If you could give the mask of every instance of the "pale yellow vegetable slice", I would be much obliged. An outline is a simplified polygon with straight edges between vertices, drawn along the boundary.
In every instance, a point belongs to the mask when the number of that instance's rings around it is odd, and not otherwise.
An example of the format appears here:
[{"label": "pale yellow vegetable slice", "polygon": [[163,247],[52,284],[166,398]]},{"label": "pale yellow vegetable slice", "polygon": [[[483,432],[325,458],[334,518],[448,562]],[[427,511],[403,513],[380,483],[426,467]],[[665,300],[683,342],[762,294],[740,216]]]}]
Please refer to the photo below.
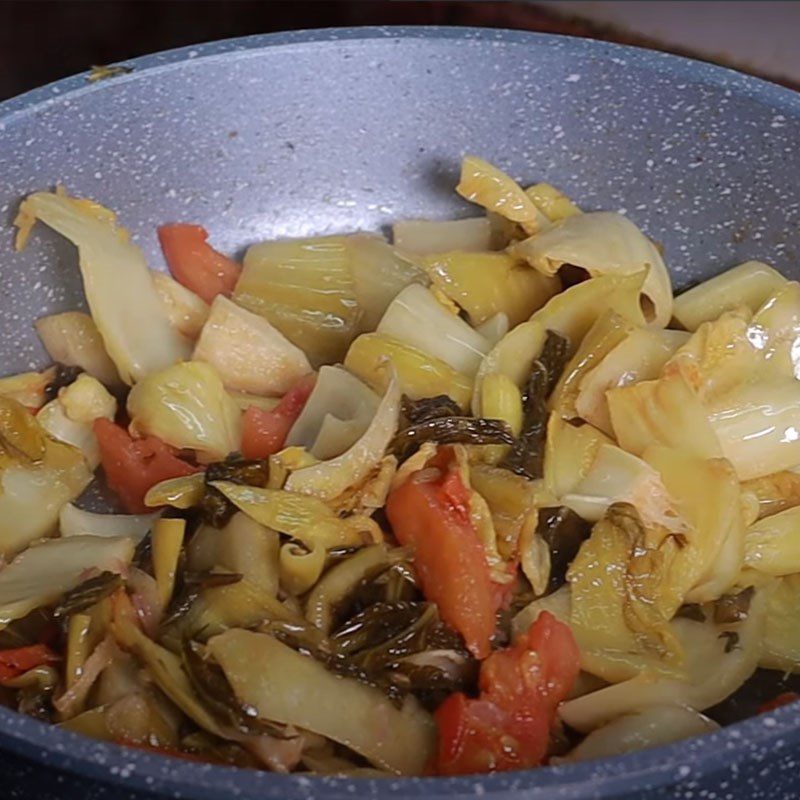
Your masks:
[{"label": "pale yellow vegetable slice", "polygon": [[794,507],[757,521],[746,530],[744,541],[746,566],[767,574],[780,577],[800,572],[800,507]]},{"label": "pale yellow vegetable slice", "polygon": [[65,365],[79,367],[107,386],[119,386],[121,381],[116,367],[106,351],[101,335],[92,317],[83,312],[70,311],[39,318],[34,325],[36,330],[52,360]]},{"label": "pale yellow vegetable slice", "polygon": [[513,222],[519,223],[528,234],[534,234],[549,224],[548,218],[533,202],[518,184],[504,172],[482,159],[470,155],[465,157],[462,162],[460,180],[456,190],[461,196]]},{"label": "pale yellow vegetable slice", "polygon": [[292,343],[263,317],[253,313],[233,302],[223,295],[219,295],[213,300],[208,318],[203,326],[192,356],[193,360],[209,363],[214,367],[228,390],[260,395],[282,396],[302,377],[311,372],[311,367],[303,351]]},{"label": "pale yellow vegetable slice", "polygon": [[391,337],[376,333],[360,335],[351,345],[344,362],[345,367],[377,392],[383,395],[389,384],[393,369],[402,392],[412,399],[418,399],[439,394],[447,394],[463,408],[468,405],[472,392],[472,379],[468,376],[458,372],[443,361]]},{"label": "pale yellow vegetable slice", "polygon": [[746,305],[752,312],[756,312],[767,299],[787,281],[779,272],[759,261],[748,261],[710,278],[677,296],[674,301],[673,316],[686,330],[694,331],[704,322],[714,320],[724,312],[739,305]]},{"label": "pale yellow vegetable slice", "polygon": [[491,349],[488,341],[459,317],[444,309],[437,301],[431,291],[420,285],[412,284],[404,289],[392,302],[378,325],[377,333],[393,338],[445,362],[455,371],[471,376],[475,374],[484,356]]},{"label": "pale yellow vegetable slice", "polygon": [[360,438],[347,450],[335,458],[292,472],[285,484],[286,491],[309,495],[330,501],[342,494],[349,488],[362,482],[379,464],[387,447],[396,433],[399,421],[401,392],[397,380],[392,380],[369,425]]},{"label": "pale yellow vegetable slice", "polygon": [[551,414],[548,422],[544,464],[544,481],[549,491],[558,499],[574,491],[576,486],[583,480],[589,471],[600,447],[605,444],[613,444],[610,438],[589,424],[573,425],[556,414]]},{"label": "pale yellow vegetable slice", "polygon": [[406,253],[424,255],[458,250],[466,252],[483,252],[491,249],[491,222],[485,217],[476,217],[458,220],[401,220],[393,224],[392,229],[394,246]]},{"label": "pale yellow vegetable slice", "polygon": [[152,535],[153,568],[157,586],[159,599],[162,609],[166,608],[172,596],[175,583],[176,572],[185,534],[186,520],[178,518],[163,518],[157,520],[153,526]]},{"label": "pale yellow vegetable slice", "polygon": [[241,439],[241,413],[237,405],[226,392],[221,378],[211,365],[196,361],[188,361],[149,375],[135,386],[128,395],[127,406],[133,429],[143,435],[153,435],[176,448],[194,450],[206,461],[222,460],[230,453],[239,450]]},{"label": "pale yellow vegetable slice", "polygon": [[511,328],[529,318],[533,312],[542,307],[560,288],[560,282],[557,277],[546,276],[534,270],[506,253],[496,252],[472,253],[460,251],[452,251],[424,257],[420,262],[436,287],[468,314],[470,324],[477,327],[499,313],[505,314]]},{"label": "pale yellow vegetable slice", "polygon": [[17,222],[21,235],[17,246],[24,244],[26,226],[37,218],[77,245],[86,298],[93,318],[102,337],[106,352],[114,363],[123,381],[130,384],[150,373],[164,368],[187,357],[189,349],[184,339],[171,326],[140,249],[131,243],[126,230],[117,227],[115,215],[101,206],[88,200],[78,200],[62,194],[38,192],[28,196],[21,206]]},{"label": "pale yellow vegetable slice", "polygon": [[380,541],[383,536],[377,523],[366,517],[358,516],[339,518],[328,505],[318,498],[285,491],[246,486],[220,481],[211,483],[242,511],[259,523],[298,540],[311,549],[318,543],[327,548],[363,544],[370,541]]},{"label": "pale yellow vegetable slice", "polygon": [[525,189],[525,193],[532,201],[547,217],[550,221],[554,222],[582,213],[580,209],[562,192],[555,187],[547,183],[537,183]]},{"label": "pale yellow vegetable slice", "polygon": [[152,271],[152,279],[159,297],[166,311],[170,324],[182,335],[188,339],[193,341],[197,339],[209,315],[209,307],[207,303],[190,290],[164,272]]},{"label": "pale yellow vegetable slice", "polygon": [[608,434],[613,433],[606,397],[607,390],[658,378],[665,364],[678,348],[685,343],[689,336],[687,332],[646,328],[635,328],[592,369],[580,380],[574,402],[575,411],[583,419]]},{"label": "pale yellow vegetable slice", "polygon": [[355,680],[335,675],[314,659],[296,652],[269,635],[241,630],[232,630],[209,640],[208,647],[213,657],[220,665],[240,701],[256,710],[259,717],[275,722],[292,725],[320,734],[347,746],[378,766],[398,774],[420,774],[431,757],[435,746],[435,726],[431,716],[420,707],[414,698],[408,698],[399,709],[380,691]]}]

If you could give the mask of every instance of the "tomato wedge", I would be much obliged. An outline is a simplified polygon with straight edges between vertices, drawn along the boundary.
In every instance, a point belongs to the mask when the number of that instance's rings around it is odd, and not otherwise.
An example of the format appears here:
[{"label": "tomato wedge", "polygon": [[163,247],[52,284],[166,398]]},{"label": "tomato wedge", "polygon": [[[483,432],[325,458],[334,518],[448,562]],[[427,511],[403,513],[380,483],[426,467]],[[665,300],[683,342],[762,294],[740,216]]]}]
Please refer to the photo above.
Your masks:
[{"label": "tomato wedge", "polygon": [[795,702],[800,699],[800,694],[793,692],[785,692],[768,701],[767,701],[758,708],[758,713],[767,713],[776,709]]},{"label": "tomato wedge", "polygon": [[425,596],[437,604],[443,620],[463,636],[469,650],[478,659],[489,655],[491,638],[494,633],[500,598],[492,583],[484,548],[470,520],[469,507],[469,492],[457,472],[449,471],[437,480],[430,482],[419,482],[414,476],[390,493],[386,505],[386,512],[394,533],[401,544],[412,546],[414,550],[414,565]]},{"label": "tomato wedge", "polygon": [[434,771],[441,775],[460,775],[530,768],[540,765],[546,756],[550,731],[558,705],[568,693],[579,672],[579,650],[569,628],[547,612],[542,612],[526,633],[518,638],[512,646],[492,654],[481,666],[479,698],[471,699],[460,693],[449,696],[434,714],[439,732],[439,742]]},{"label": "tomato wedge", "polygon": [[171,274],[181,284],[196,294],[206,302],[211,303],[218,294],[231,295],[240,274],[240,265],[232,259],[216,251],[207,243],[208,233],[202,226],[190,224],[176,223],[158,227],[158,237]]},{"label": "tomato wedge", "polygon": [[148,490],[163,480],[189,475],[201,470],[175,456],[173,449],[156,437],[151,436],[141,439],[133,439],[124,428],[106,419],[101,418],[94,421],[93,429],[98,441],[101,455],[101,462],[109,487],[118,495],[125,510],[130,513],[142,513],[153,510],[144,505],[144,498]]},{"label": "tomato wedge", "polygon": [[56,662],[60,660],[57,654],[44,644],[37,644],[14,649],[0,650],[0,683],[13,678],[41,665]]},{"label": "tomato wedge", "polygon": [[240,448],[245,459],[258,459],[265,458],[281,450],[289,431],[302,411],[314,387],[316,376],[312,374],[300,379],[284,396],[276,407],[271,410],[265,410],[252,406],[247,408],[243,416],[242,443]]}]

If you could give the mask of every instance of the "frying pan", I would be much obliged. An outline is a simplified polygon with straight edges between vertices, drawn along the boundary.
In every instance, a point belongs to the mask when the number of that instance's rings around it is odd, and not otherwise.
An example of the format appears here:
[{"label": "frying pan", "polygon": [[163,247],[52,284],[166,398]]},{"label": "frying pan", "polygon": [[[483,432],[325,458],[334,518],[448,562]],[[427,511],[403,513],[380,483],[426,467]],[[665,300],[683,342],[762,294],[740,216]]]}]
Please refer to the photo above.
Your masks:
[{"label": "frying pan", "polygon": [[[800,94],[727,70],[663,54],[583,40],[494,30],[429,28],[327,30],[252,37],[163,53],[131,61],[132,73],[90,84],[82,74],[0,104],[0,264],[0,357],[4,372],[24,371],[45,361],[31,324],[40,315],[83,306],[74,249],[41,227],[25,252],[13,254],[11,220],[22,195],[59,182],[116,210],[154,265],[162,264],[154,232],[159,222],[188,221],[204,224],[218,249],[236,254],[258,239],[381,228],[399,217],[452,218],[473,213],[452,192],[462,154],[479,154],[524,181],[548,180],[588,209],[623,210],[664,246],[676,287],[684,287],[743,260],[758,257],[800,278]],[[216,798],[455,798],[475,797],[575,800],[588,798],[787,799],[796,797],[800,721],[795,707],[785,707],[705,737],[606,761],[476,778],[359,780],[278,775],[191,763],[94,742],[0,708],[0,759],[6,797],[95,800],[155,797]]]}]

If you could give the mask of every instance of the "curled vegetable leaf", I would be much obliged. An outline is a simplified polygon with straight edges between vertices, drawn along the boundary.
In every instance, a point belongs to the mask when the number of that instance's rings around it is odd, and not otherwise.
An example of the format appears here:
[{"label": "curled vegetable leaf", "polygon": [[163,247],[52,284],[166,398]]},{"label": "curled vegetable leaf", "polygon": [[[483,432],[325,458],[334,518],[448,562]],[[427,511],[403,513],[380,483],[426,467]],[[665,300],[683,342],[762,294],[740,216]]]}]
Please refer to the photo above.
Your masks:
[{"label": "curled vegetable leaf", "polygon": [[611,212],[594,212],[570,216],[552,225],[545,231],[522,242],[515,246],[515,253],[528,260],[532,266],[548,275],[554,274],[562,265],[568,264],[583,268],[593,277],[611,274],[629,275],[647,271],[647,276],[642,287],[642,293],[650,302],[652,309],[649,318],[653,325],[665,328],[672,315],[672,290],[669,275],[661,255],[655,246],[627,217]]},{"label": "curled vegetable leaf", "polygon": [[20,230],[17,242],[18,249],[25,244],[27,226],[38,218],[78,246],[80,265],[88,304],[108,354],[124,382],[131,384],[148,374],[162,369],[188,356],[188,346],[179,334],[172,329],[154,286],[141,250],[130,242],[127,232],[116,226],[116,218],[110,211],[91,201],[72,198],[65,195],[38,192],[31,195],[22,203],[16,223]]},{"label": "curled vegetable leaf", "polygon": [[261,524],[299,540],[311,550],[318,543],[327,548],[345,545],[363,544],[367,541],[379,541],[383,536],[377,524],[368,518],[355,516],[340,519],[324,502],[317,498],[284,491],[245,486],[222,481],[211,484],[243,512]]},{"label": "curled vegetable leaf", "polygon": [[528,234],[533,234],[549,225],[548,218],[513,179],[496,167],[482,159],[469,155],[462,160],[460,181],[455,190],[465,199],[474,202],[512,222],[519,223]]},{"label": "curled vegetable leaf", "polygon": [[473,413],[480,413],[480,392],[483,379],[487,374],[498,373],[506,375],[521,389],[529,377],[531,363],[541,354],[548,329],[567,338],[570,356],[598,317],[607,310],[613,310],[634,324],[645,325],[640,303],[640,292],[644,275],[608,275],[590,279],[569,287],[555,296],[528,320],[513,329],[495,345],[483,360],[475,377],[473,396]]},{"label": "curled vegetable leaf", "polygon": [[583,543],[568,572],[572,598],[570,624],[581,650],[583,667],[589,671],[612,682],[631,678],[644,668],[665,675],[679,675],[684,654],[668,624],[678,606],[669,589],[670,569],[678,546],[672,538],[661,533],[661,541],[654,540],[650,531],[646,530],[634,507],[622,502],[610,507],[605,518],[596,524],[589,539]]},{"label": "curled vegetable leaf", "polygon": [[301,446],[318,459],[328,459],[341,455],[363,435],[376,413],[380,400],[378,396],[358,379],[340,367],[323,366],[320,370],[312,391],[286,438],[285,446]]},{"label": "curled vegetable leaf", "polygon": [[359,485],[380,463],[389,444],[397,430],[400,408],[400,390],[396,380],[392,380],[371,421],[361,437],[345,452],[330,460],[294,471],[287,479],[285,487],[288,491],[311,495],[330,501],[341,495],[351,487]]}]

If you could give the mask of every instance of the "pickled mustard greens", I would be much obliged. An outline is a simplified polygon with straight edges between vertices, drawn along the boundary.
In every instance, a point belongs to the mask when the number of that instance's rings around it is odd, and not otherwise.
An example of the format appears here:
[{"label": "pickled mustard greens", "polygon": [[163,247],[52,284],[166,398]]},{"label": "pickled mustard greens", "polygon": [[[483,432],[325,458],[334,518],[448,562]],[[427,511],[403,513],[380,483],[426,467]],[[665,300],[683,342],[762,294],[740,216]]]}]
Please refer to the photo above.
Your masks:
[{"label": "pickled mustard greens", "polygon": [[[486,214],[463,220],[407,220],[394,223],[393,241],[363,233],[253,243],[240,265],[213,249],[203,228],[181,224],[161,229],[171,276],[153,270],[109,209],[58,191],[33,193],[19,208],[17,245],[24,246],[37,219],[75,243],[89,311],[61,311],[34,322],[53,365],[0,379],[0,687],[9,706],[84,735],[212,762],[283,772],[362,775],[465,774],[603,758],[711,732],[727,720],[719,705],[760,682],[800,671],[800,287],[763,262],[748,261],[674,297],[665,254],[627,215],[582,209],[550,183],[525,186],[482,158],[466,156],[456,191]],[[116,513],[99,513],[81,496],[95,476],[120,502]]]}]

